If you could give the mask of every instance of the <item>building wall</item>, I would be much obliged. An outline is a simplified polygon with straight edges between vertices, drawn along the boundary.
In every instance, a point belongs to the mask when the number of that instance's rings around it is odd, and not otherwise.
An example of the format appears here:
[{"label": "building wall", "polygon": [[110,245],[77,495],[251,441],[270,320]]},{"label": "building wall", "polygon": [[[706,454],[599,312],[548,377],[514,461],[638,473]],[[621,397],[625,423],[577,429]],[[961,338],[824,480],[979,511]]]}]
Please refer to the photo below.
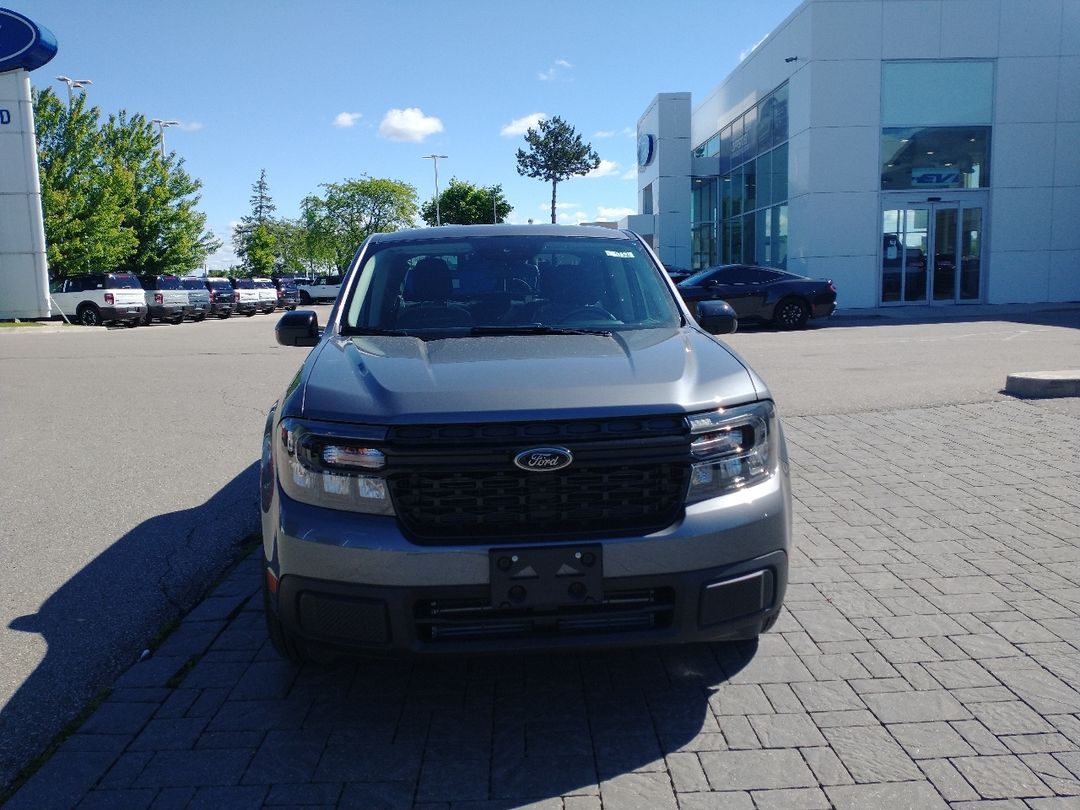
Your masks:
[{"label": "building wall", "polygon": [[50,313],[44,232],[29,75],[25,69],[0,72],[0,319],[31,319],[48,317]]},{"label": "building wall", "polygon": [[[630,218],[626,225],[646,236],[653,235],[652,243],[663,261],[672,266],[689,267],[690,255],[690,228],[689,205],[692,145],[690,141],[691,99],[689,92],[658,94],[638,122],[638,137],[654,137],[654,157],[647,166],[639,166],[639,216]],[[644,190],[651,189],[651,211],[645,211]]]},{"label": "building wall", "polygon": [[[697,106],[690,121],[687,154],[787,80],[789,128],[789,192],[788,269],[835,280],[843,307],[877,307],[880,295],[882,62],[890,60],[993,59],[995,72],[991,142],[990,184],[983,251],[983,300],[992,303],[1080,300],[1080,97],[1080,3],[1076,0],[806,0]],[[689,209],[689,191],[672,208],[665,208],[674,227],[680,227],[675,208]],[[660,244],[670,243],[664,222],[657,222]]]}]

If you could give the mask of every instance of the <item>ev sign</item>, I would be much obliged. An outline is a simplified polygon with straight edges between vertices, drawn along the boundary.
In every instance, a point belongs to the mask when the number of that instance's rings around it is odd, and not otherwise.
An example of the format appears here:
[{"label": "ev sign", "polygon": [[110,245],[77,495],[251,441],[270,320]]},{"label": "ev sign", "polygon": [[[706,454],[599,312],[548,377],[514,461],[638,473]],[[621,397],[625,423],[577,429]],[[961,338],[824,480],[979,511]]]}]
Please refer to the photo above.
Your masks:
[{"label": "ev sign", "polygon": [[912,168],[912,188],[960,188],[963,184],[961,172],[951,168]]},{"label": "ev sign", "polygon": [[47,263],[29,72],[49,62],[57,52],[56,41],[51,33],[17,12],[0,7],[0,320],[46,318],[50,316]]}]

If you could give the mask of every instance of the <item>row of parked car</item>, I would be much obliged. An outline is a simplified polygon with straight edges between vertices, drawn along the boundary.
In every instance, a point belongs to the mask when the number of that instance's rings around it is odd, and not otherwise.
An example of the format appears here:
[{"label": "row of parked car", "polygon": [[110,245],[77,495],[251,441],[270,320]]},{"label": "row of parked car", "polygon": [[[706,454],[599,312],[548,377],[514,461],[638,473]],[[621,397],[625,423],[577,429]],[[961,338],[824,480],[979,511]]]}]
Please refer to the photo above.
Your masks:
[{"label": "row of parked car", "polygon": [[53,307],[67,320],[90,326],[121,324],[128,326],[147,325],[154,321],[178,324],[185,320],[200,321],[212,316],[224,319],[234,314],[253,316],[258,312],[271,313],[278,309],[293,310],[300,304],[336,298],[337,288],[331,296],[325,284],[319,285],[319,281],[286,277],[263,278],[206,276],[138,275],[127,273],[91,273],[54,283],[50,291]]}]

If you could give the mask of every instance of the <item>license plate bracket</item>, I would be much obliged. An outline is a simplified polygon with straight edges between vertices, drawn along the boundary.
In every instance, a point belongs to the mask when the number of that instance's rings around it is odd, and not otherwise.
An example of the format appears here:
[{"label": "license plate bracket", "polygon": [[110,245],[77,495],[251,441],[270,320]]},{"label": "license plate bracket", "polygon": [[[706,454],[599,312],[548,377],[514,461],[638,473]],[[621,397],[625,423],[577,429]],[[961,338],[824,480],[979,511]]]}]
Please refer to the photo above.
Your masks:
[{"label": "license plate bracket", "polygon": [[491,594],[491,605],[496,608],[530,608],[551,609],[559,607],[599,603],[603,597],[602,582],[603,578],[602,547],[599,543],[573,546],[541,547],[519,547],[490,550],[489,555]]}]

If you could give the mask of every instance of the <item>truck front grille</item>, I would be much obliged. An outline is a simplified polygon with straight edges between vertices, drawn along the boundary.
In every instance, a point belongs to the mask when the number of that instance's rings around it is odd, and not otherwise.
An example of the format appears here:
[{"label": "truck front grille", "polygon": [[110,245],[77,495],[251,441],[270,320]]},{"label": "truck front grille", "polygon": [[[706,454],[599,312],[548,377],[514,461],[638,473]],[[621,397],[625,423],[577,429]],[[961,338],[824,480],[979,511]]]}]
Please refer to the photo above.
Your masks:
[{"label": "truck front grille", "polygon": [[599,533],[615,534],[628,529],[637,534],[660,530],[677,519],[687,486],[688,466],[672,464],[649,464],[599,468],[581,468],[555,473],[536,473],[499,471],[428,474],[418,472],[391,478],[391,490],[397,512],[406,529],[420,541],[447,542],[484,542],[493,539],[554,539],[564,536],[582,537]]},{"label": "truck front grille", "polygon": [[[387,445],[388,483],[398,518],[415,543],[433,544],[544,541],[655,532],[672,524],[681,514],[690,474],[689,440],[683,418],[662,416],[638,419],[394,428]],[[575,462],[556,472],[525,472],[512,464],[516,453],[541,444],[554,444],[571,450]]]}]

